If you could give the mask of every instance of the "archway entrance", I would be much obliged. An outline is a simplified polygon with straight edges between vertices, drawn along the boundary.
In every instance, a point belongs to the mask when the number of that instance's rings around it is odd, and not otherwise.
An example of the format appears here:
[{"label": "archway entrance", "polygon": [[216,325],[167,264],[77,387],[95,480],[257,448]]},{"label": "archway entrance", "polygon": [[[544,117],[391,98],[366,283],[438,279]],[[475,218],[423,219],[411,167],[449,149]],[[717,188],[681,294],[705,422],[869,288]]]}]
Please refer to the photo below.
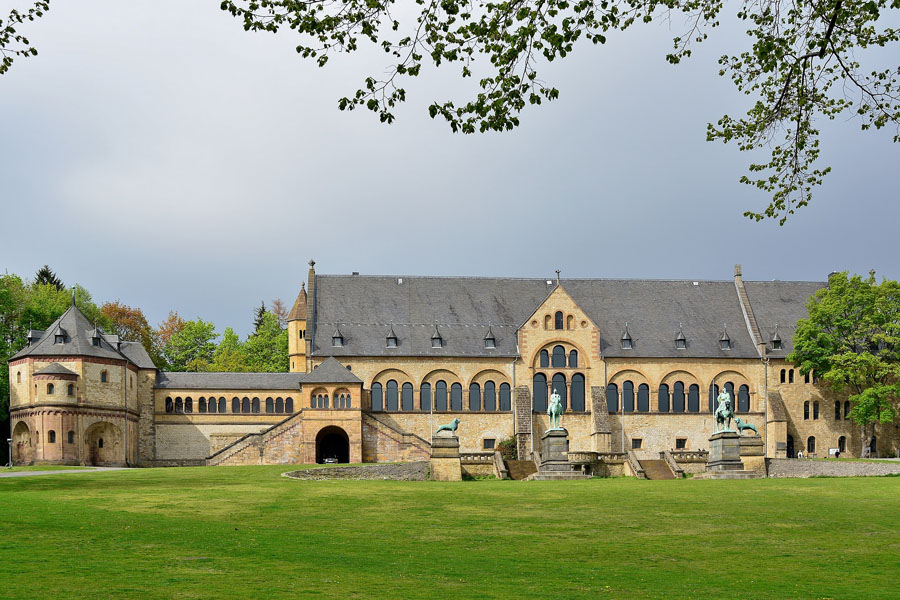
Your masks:
[{"label": "archway entrance", "polygon": [[787,458],[794,458],[795,454],[793,436],[789,435],[787,437],[786,450],[786,454]]},{"label": "archway entrance", "polygon": [[27,465],[32,463],[34,459],[33,447],[31,440],[31,433],[25,422],[21,421],[15,425],[12,437],[13,439],[13,463],[19,465]]},{"label": "archway entrance", "polygon": [[329,426],[324,428],[317,434],[316,441],[316,462],[321,464],[326,462],[349,463],[349,438],[346,432],[342,429],[336,426]]},{"label": "archway entrance", "polygon": [[123,440],[120,428],[108,422],[102,421],[90,426],[85,433],[85,444],[86,448],[85,461],[88,465],[99,466],[111,466],[124,464],[124,455]]}]

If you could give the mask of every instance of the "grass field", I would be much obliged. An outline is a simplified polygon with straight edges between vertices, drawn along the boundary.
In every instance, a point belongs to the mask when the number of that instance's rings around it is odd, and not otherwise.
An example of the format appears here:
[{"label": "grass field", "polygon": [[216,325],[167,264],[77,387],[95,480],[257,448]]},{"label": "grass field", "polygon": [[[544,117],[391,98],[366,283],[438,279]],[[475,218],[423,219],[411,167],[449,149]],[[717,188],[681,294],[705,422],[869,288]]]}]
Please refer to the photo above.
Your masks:
[{"label": "grass field", "polygon": [[900,566],[900,478],[719,481],[645,481],[622,479],[557,482],[480,481],[456,483],[420,482],[297,481],[280,477],[286,466],[153,469],[0,479],[0,535],[3,541],[1,596],[23,598],[436,598],[727,598],[898,598]]}]

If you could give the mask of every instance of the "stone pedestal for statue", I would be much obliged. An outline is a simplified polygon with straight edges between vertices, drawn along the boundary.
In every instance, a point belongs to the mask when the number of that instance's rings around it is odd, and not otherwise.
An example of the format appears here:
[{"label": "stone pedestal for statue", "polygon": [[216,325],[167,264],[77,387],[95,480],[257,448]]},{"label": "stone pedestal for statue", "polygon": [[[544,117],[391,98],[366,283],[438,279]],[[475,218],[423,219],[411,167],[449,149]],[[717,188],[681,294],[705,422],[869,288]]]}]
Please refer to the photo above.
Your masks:
[{"label": "stone pedestal for statue", "polygon": [[459,447],[459,438],[455,436],[451,437],[433,437],[430,465],[430,476],[432,480],[443,481],[462,481],[462,476]]},{"label": "stone pedestal for statue", "polygon": [[543,435],[541,441],[541,461],[538,467],[538,472],[531,478],[538,480],[579,479],[586,478],[586,475],[579,470],[574,470],[568,459],[569,446],[568,431],[562,428],[547,430]]},{"label": "stone pedestal for statue", "polygon": [[[744,464],[741,459],[743,443],[741,436],[735,431],[723,431],[714,434],[709,438],[710,448],[706,469],[708,478],[715,479],[743,479],[760,477],[756,470],[746,470]],[[747,447],[750,452],[755,451],[756,447],[752,442],[748,442]],[[762,448],[760,441],[758,448]]]}]

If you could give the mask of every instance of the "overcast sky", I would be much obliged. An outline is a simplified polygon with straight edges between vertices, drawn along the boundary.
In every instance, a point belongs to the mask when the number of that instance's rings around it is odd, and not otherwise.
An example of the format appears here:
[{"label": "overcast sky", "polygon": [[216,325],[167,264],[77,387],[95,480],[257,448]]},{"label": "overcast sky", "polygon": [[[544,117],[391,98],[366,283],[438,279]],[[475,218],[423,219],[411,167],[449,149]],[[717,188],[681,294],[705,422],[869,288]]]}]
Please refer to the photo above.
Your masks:
[{"label": "overcast sky", "polygon": [[[674,68],[663,60],[680,26],[654,23],[614,37],[606,47],[585,46],[540,74],[561,89],[560,100],[526,112],[517,132],[463,137],[426,114],[431,100],[466,99],[473,82],[458,80],[456,68],[431,70],[407,87],[409,100],[392,126],[380,125],[370,112],[338,112],[336,100],[355,91],[365,76],[380,73],[387,64],[383,52],[367,49],[353,57],[335,56],[324,70],[296,56],[293,34],[249,34],[215,2],[54,0],[50,13],[26,32],[41,54],[18,62],[0,80],[0,197],[3,225],[0,268],[29,277],[46,262],[67,282],[87,287],[97,301],[116,300],[142,308],[153,324],[163,320],[170,309],[248,333],[254,307],[277,296],[292,304],[313,256],[320,273],[523,276],[604,277],[729,279],[735,263],[742,263],[745,279],[823,280],[831,270],[869,271],[899,278],[897,178],[898,148],[885,133],[860,133],[857,120],[823,124],[823,163],[835,167],[812,203],[782,226],[748,221],[742,211],[765,208],[769,197],[737,182],[751,159],[733,147],[705,142],[705,125],[724,113],[741,114],[749,101],[717,74],[719,53],[747,44],[740,29],[719,28],[688,62]],[[0,0],[0,13],[23,3]]]}]

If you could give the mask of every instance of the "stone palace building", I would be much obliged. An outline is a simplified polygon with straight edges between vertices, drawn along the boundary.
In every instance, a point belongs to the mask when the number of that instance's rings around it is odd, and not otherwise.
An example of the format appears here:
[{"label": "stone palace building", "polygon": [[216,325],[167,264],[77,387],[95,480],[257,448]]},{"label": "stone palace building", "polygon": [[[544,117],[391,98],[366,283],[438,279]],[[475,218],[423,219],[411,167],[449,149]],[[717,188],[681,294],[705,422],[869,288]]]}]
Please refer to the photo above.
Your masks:
[{"label": "stone palace building", "polygon": [[[686,456],[706,448],[714,426],[714,400],[723,388],[733,395],[735,414],[758,428],[768,457],[789,457],[798,452],[823,457],[837,449],[859,455],[860,431],[847,417],[851,404],[787,362],[795,325],[806,314],[805,303],[825,282],[744,282],[738,265],[731,281],[647,280],[318,275],[311,260],[309,273],[289,316],[290,373],[187,373],[159,371],[139,343],[122,341],[95,328],[74,305],[45,331],[30,331],[29,345],[9,360],[14,462],[150,466],[179,465],[405,461],[429,458],[431,431],[457,417],[463,462],[492,452],[498,442],[514,437],[521,458],[534,457],[547,424],[547,397],[556,389],[562,398],[571,451],[611,465],[610,474],[628,450],[639,458],[653,458],[666,449]],[[900,438],[895,424],[878,427],[875,451],[894,453]]]}]

